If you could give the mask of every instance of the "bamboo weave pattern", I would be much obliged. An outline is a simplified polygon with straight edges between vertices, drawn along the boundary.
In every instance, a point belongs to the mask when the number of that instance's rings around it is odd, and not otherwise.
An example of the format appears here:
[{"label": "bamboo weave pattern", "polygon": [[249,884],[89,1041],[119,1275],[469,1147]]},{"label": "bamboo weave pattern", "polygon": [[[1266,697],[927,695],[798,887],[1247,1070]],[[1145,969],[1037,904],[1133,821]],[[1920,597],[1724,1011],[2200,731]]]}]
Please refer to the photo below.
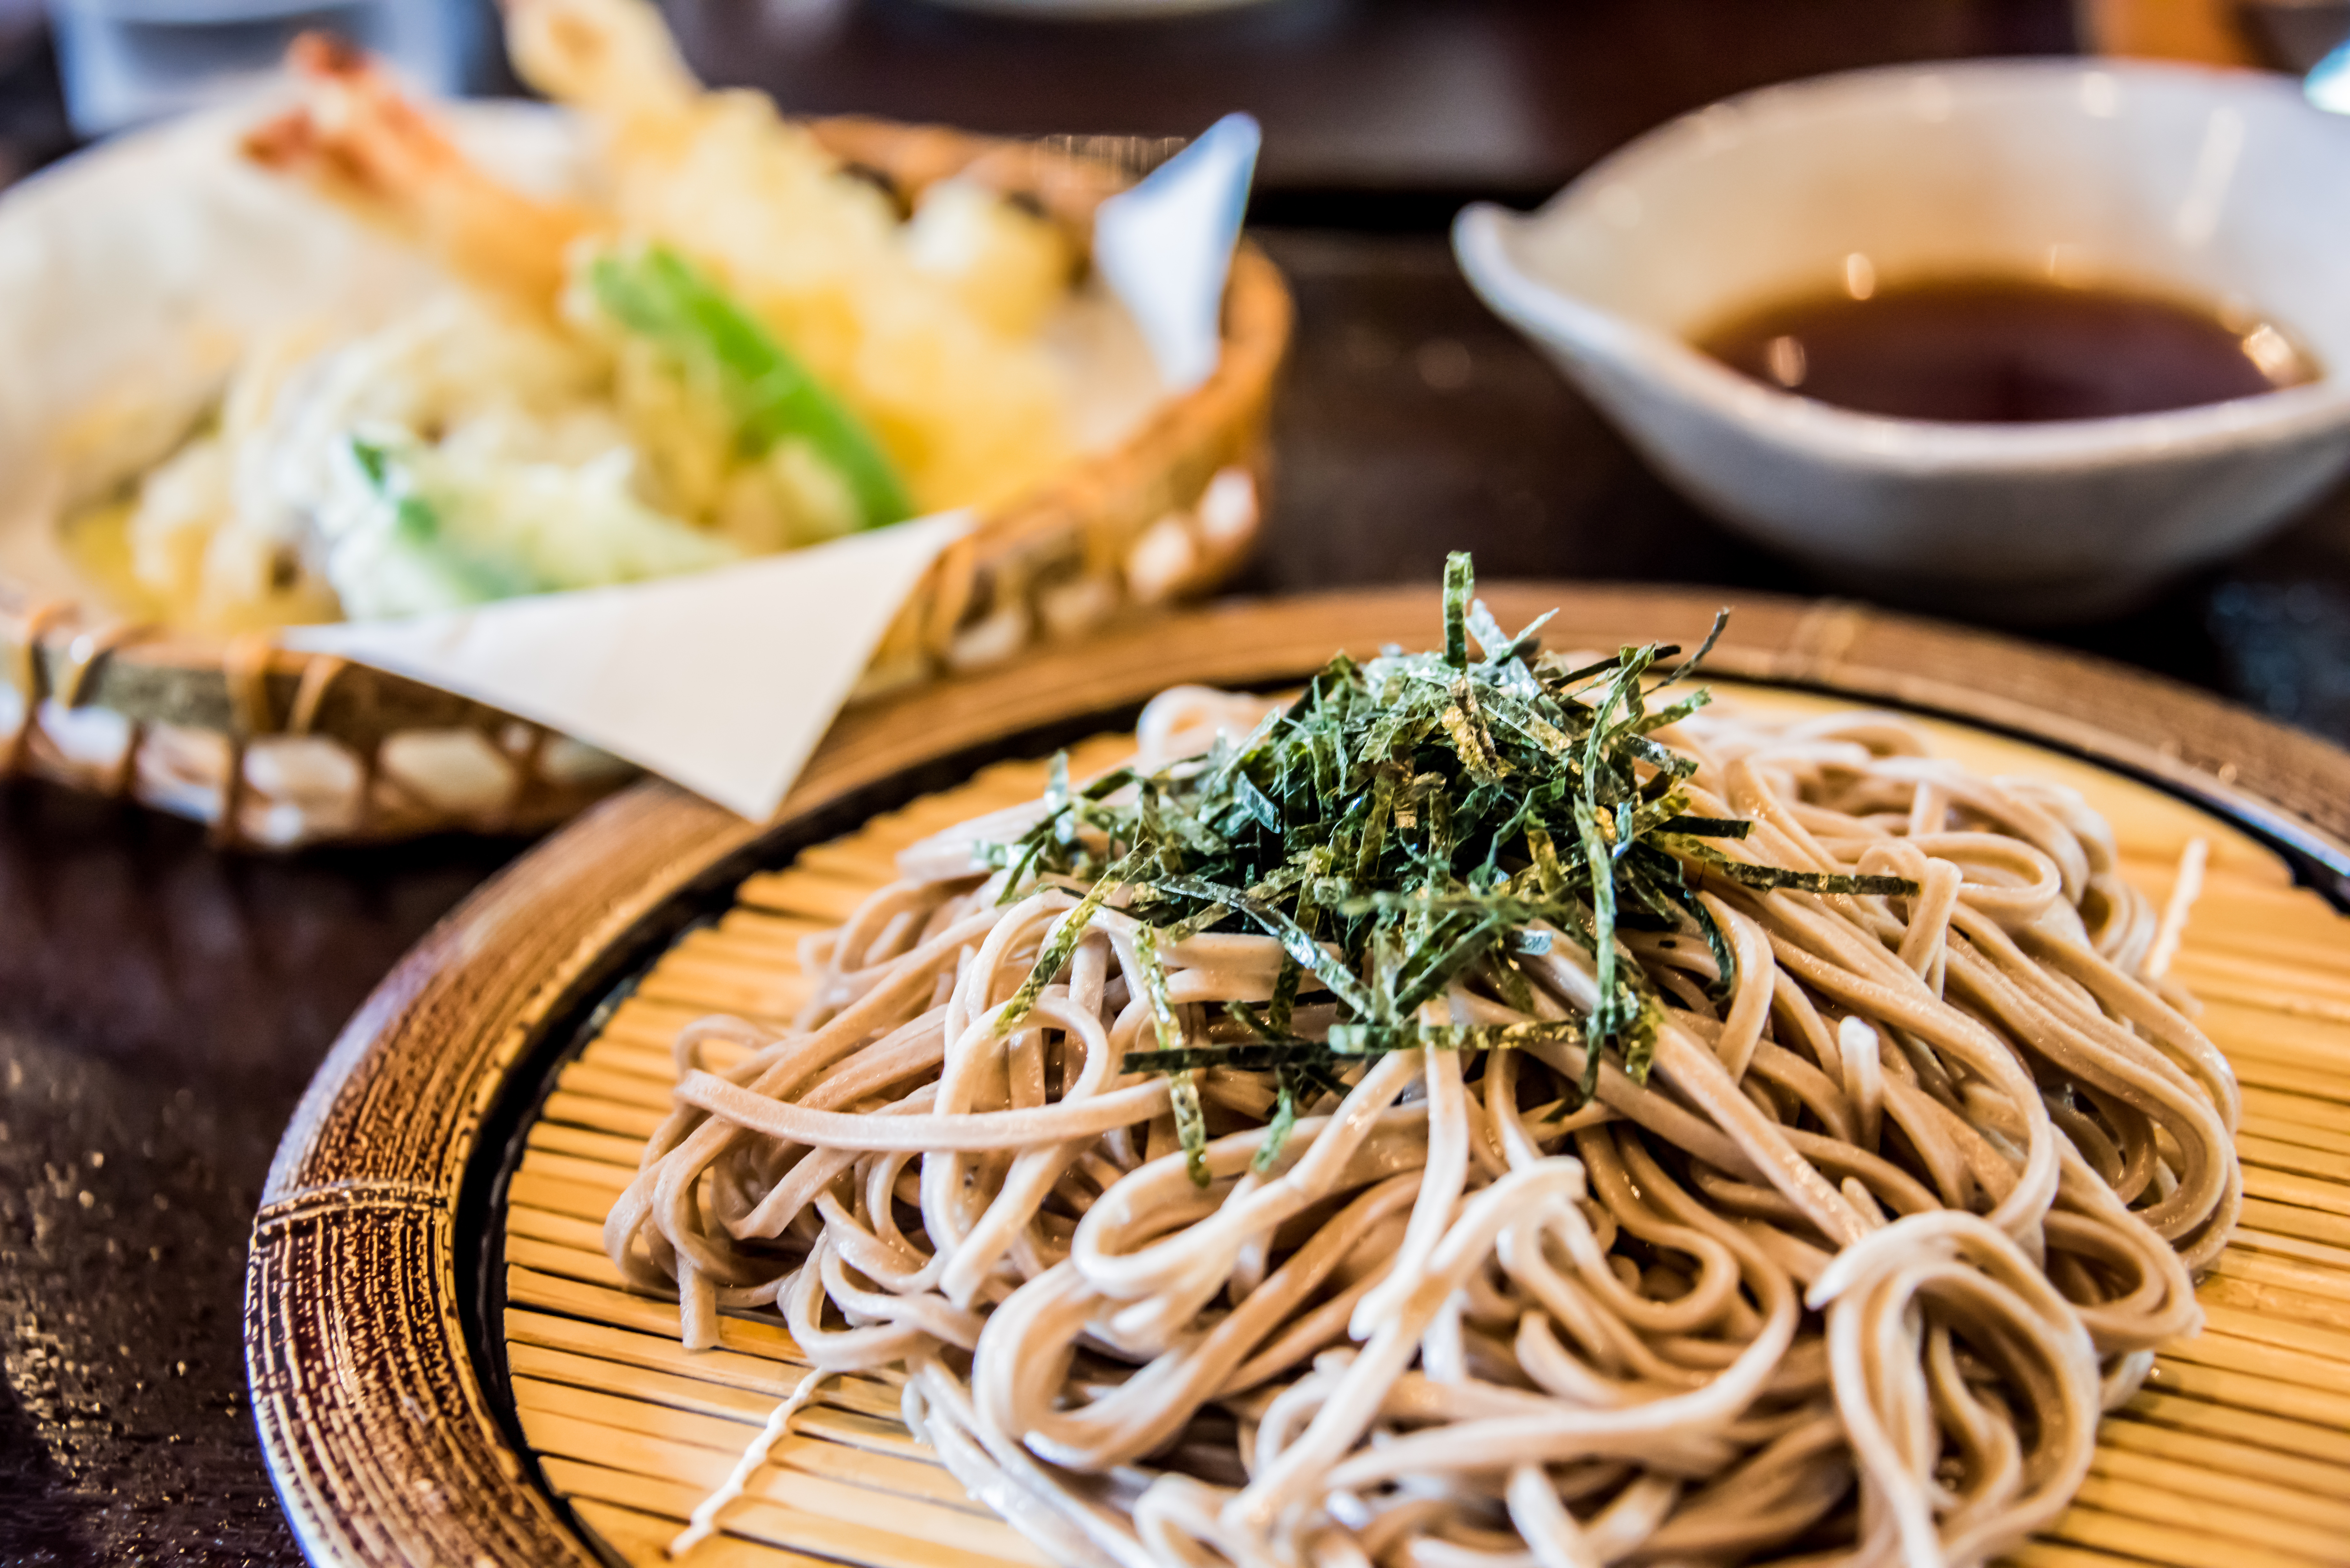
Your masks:
[{"label": "bamboo weave pattern", "polygon": [[[1931,725],[1938,749],[1987,771],[2034,771],[2076,786],[2113,822],[2133,879],[2162,899],[2189,837],[2210,843],[2210,870],[2172,972],[2206,1003],[2200,1023],[2228,1054],[2244,1087],[2245,1220],[2201,1287],[2206,1332],[2165,1352],[2142,1395],[2105,1427],[2092,1475],[2067,1517],[2014,1560],[2039,1568],[2101,1568],[2120,1563],[2292,1565],[2350,1562],[2350,925],[2256,843],[2158,791],[2050,753],[1950,725]],[[671,1034],[712,1011],[780,1022],[800,1004],[797,940],[840,919],[889,873],[896,849],[953,821],[1034,797],[1045,776],[1040,763],[1004,763],[743,883],[732,911],[673,946],[558,1081],[515,1179],[505,1216],[508,1358],[524,1432],[550,1484],[628,1562],[655,1563],[697,1503],[722,1484],[775,1404],[797,1386],[803,1366],[780,1323],[728,1317],[720,1351],[691,1355],[679,1345],[673,1303],[624,1291],[601,1249],[600,1221],[670,1104]],[[724,1532],[680,1560],[698,1564],[785,1564],[826,1558],[887,1568],[1042,1561],[1034,1549],[963,1491],[898,1424],[893,1389],[852,1377],[830,1383],[724,1516]],[[1127,737],[1103,737],[1073,751],[1073,774],[1098,771],[1131,748]]]}]

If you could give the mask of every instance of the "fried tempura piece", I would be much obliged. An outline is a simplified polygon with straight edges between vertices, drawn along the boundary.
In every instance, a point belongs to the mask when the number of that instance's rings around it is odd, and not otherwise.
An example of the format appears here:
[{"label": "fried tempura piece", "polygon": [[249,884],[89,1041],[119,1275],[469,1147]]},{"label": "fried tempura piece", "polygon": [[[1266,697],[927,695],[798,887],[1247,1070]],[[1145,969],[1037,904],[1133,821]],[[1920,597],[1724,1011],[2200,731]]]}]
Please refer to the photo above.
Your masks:
[{"label": "fried tempura piece", "polygon": [[507,51],[521,77],[549,97],[587,111],[614,125],[625,136],[643,137],[691,119],[702,102],[702,86],[683,60],[661,16],[650,7],[619,0],[503,0]]},{"label": "fried tempura piece", "polygon": [[565,284],[567,250],[575,240],[598,226],[595,215],[584,209],[526,196],[478,168],[364,53],[324,33],[298,36],[289,50],[288,66],[304,91],[301,105],[248,132],[243,150],[258,165],[304,181],[338,203],[419,244],[458,275],[545,314],[554,311]]},{"label": "fried tempura piece", "polygon": [[1035,337],[1072,276],[1075,259],[1054,225],[953,181],[941,182],[910,224],[891,194],[848,171],[806,125],[787,119],[764,94],[701,89],[679,56],[660,12],[646,0],[505,0],[509,53],[530,85],[579,112],[601,131],[615,223],[620,233],[669,244],[707,268],[819,377],[855,407],[896,461],[922,508],[1001,502],[1066,460],[1071,444],[1061,385]]},{"label": "fried tempura piece", "polygon": [[[1072,445],[1061,371],[1040,342],[1046,317],[1068,288],[1076,258],[1055,226],[970,184],[941,181],[910,223],[892,193],[846,170],[808,127],[786,119],[759,93],[702,90],[681,57],[659,12],[644,0],[507,0],[510,52],[531,83],[577,111],[601,141],[599,206],[591,210],[525,196],[476,165],[374,65],[354,50],[316,35],[297,41],[288,62],[306,92],[302,107],[249,135],[248,155],[419,243],[454,274],[570,330],[611,341],[619,362],[615,395],[661,473],[691,469],[659,459],[672,445],[644,434],[668,426],[644,400],[673,400],[668,376],[639,374],[641,358],[576,286],[581,240],[666,246],[691,259],[853,410],[885,449],[920,509],[994,503],[1018,492],[1066,459]],[[676,486],[697,515],[721,506],[681,479]]]}]

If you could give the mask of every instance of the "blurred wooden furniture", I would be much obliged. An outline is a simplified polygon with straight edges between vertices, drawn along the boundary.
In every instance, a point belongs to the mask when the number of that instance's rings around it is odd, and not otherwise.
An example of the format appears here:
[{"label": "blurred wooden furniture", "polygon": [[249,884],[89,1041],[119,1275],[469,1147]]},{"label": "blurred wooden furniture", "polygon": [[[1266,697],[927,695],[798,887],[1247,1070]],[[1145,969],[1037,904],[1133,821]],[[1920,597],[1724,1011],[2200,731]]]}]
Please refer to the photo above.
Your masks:
[{"label": "blurred wooden furniture", "polygon": [[2304,73],[2336,45],[2350,37],[2350,0],[2075,0],[2078,33],[2084,52]]},{"label": "blurred wooden furniture", "polygon": [[2244,26],[2236,0],[2078,0],[2079,28],[2085,51],[2128,57],[2249,66],[2260,58]]},{"label": "blurred wooden furniture", "polygon": [[1606,151],[1673,114],[1765,82],[1895,60],[2067,50],[2074,37],[2070,0],[1278,0],[1222,13],[1146,22],[1078,24],[1014,20],[917,0],[668,0],[667,8],[692,64],[709,81],[762,87],[796,113],[870,113],[1014,136],[1076,131],[1155,136],[1193,134],[1232,109],[1253,112],[1265,126],[1256,214],[1261,221],[1439,227],[1465,195],[1540,199]]}]

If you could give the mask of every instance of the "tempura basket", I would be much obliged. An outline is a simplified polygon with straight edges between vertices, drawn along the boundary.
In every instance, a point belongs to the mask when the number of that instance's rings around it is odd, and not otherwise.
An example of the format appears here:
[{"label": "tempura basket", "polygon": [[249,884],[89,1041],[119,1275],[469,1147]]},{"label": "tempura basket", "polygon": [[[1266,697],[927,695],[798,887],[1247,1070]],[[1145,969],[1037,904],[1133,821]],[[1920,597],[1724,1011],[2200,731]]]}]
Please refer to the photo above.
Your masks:
[{"label": "tempura basket", "polygon": [[[0,691],[0,775],[26,774],[125,798],[208,823],[221,844],[255,847],[389,839],[437,831],[531,832],[561,821],[630,776],[588,749],[491,707],[366,666],[282,648],[265,634],[225,639],[128,623],[67,597],[40,595],[0,572],[0,680],[15,692]],[[1048,481],[993,509],[935,563],[895,619],[854,699],[1005,659],[1040,641],[1077,637],[1139,607],[1205,593],[1234,571],[1257,536],[1269,476],[1268,410],[1291,327],[1292,303],[1276,268],[1245,241],[1235,256],[1224,304],[1221,364],[1197,389],[1165,400],[1119,444],[1076,460]],[[1066,146],[1014,142],[867,119],[833,119],[813,128],[836,154],[910,204],[932,182],[961,173],[1035,204],[1085,243],[1094,206],[1123,182],[1116,165]]]}]

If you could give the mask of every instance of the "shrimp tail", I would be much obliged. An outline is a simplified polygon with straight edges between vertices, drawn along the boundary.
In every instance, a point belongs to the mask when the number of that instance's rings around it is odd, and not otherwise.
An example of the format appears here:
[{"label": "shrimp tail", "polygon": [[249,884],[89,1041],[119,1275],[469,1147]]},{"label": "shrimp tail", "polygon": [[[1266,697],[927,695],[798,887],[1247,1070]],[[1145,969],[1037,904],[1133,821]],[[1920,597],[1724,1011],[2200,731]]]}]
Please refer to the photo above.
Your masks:
[{"label": "shrimp tail", "polygon": [[258,166],[302,182],[343,207],[419,244],[458,275],[540,311],[552,312],[562,295],[570,245],[596,225],[591,213],[569,204],[536,199],[505,184],[475,164],[425,112],[403,95],[387,71],[360,50],[325,33],[299,36],[288,48],[287,67],[303,91],[297,106],[248,130],[242,143],[244,155]]}]

